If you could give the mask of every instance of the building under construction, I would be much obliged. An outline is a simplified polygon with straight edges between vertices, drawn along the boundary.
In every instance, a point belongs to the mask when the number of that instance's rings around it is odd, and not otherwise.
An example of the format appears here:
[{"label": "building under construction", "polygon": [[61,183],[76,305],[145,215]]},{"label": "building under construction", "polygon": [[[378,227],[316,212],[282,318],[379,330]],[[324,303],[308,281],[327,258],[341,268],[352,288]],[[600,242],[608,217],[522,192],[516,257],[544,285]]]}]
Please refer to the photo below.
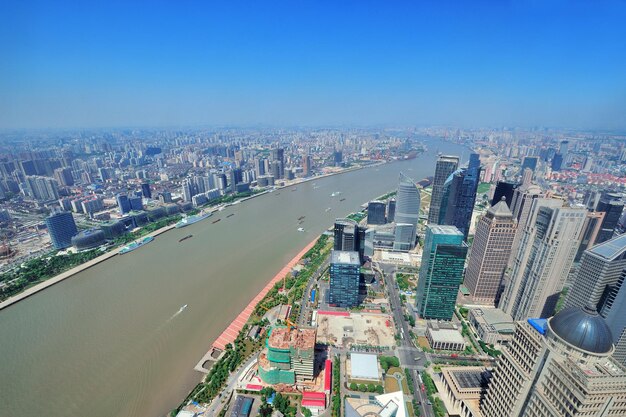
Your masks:
[{"label": "building under construction", "polygon": [[298,381],[312,380],[314,375],[315,351],[316,330],[312,328],[297,328],[278,326],[272,328],[266,341],[266,348],[259,354],[259,376],[265,383],[273,385],[280,384],[294,385]]}]

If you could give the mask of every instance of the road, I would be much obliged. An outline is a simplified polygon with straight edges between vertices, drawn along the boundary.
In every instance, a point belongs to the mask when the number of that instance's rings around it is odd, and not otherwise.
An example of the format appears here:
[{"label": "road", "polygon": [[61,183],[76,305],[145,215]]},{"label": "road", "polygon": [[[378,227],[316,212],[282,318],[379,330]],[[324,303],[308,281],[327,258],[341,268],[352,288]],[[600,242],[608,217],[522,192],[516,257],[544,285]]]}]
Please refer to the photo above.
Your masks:
[{"label": "road", "polygon": [[256,354],[252,354],[250,358],[240,365],[234,372],[230,374],[226,382],[226,386],[222,390],[213,400],[210,405],[207,409],[204,415],[209,416],[214,416],[218,414],[219,410],[223,405],[222,402],[222,398],[226,397],[235,389],[238,380],[241,375],[241,371],[245,369],[254,361],[258,358]]},{"label": "road", "polygon": [[394,278],[395,266],[391,265],[381,265],[377,263],[373,265],[379,274],[383,276],[392,313],[398,332],[401,336],[400,345],[397,349],[401,366],[405,369],[409,369],[412,374],[415,396],[420,404],[420,416],[434,417],[432,406],[427,404],[428,399],[426,393],[421,390],[419,374],[424,368],[424,364],[428,359],[427,354],[414,346],[412,339],[409,332],[409,326],[404,317],[403,309],[398,288]]},{"label": "road", "polygon": [[[308,325],[309,318],[309,314],[312,310],[309,302],[312,288],[327,269],[329,265],[330,259],[330,254],[320,266],[310,279],[300,301],[300,310],[297,322],[298,326]],[[320,296],[318,294],[318,299]]]}]

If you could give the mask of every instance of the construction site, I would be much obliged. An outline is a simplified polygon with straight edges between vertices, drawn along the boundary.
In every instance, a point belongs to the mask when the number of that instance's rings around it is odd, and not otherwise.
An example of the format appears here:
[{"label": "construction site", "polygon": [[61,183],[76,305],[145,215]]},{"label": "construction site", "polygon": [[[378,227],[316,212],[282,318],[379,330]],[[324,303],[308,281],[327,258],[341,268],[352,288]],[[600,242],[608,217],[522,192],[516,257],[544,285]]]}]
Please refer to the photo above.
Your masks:
[{"label": "construction site", "polygon": [[259,376],[264,383],[272,385],[280,384],[293,385],[297,382],[313,380],[315,368],[315,354],[316,332],[315,328],[301,328],[277,326],[271,329],[266,342],[266,348],[259,355],[258,366]]},{"label": "construction site", "polygon": [[329,312],[317,311],[317,342],[321,344],[327,344],[338,347],[349,348],[356,346],[381,347],[390,347],[395,346],[395,335],[391,316],[385,314],[367,313]]}]

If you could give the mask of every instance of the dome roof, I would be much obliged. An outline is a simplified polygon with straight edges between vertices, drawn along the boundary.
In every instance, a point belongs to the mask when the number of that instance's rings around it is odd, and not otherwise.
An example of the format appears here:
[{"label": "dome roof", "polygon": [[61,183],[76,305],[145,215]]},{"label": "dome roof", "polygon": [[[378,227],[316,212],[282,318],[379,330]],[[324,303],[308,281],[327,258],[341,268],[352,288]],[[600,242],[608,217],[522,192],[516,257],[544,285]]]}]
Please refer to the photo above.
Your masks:
[{"label": "dome roof", "polygon": [[610,330],[603,318],[599,315],[595,309],[588,307],[574,307],[565,309],[555,315],[549,322],[550,328],[561,338],[570,344],[582,350],[598,354],[605,354],[611,352],[613,345],[613,338]]}]

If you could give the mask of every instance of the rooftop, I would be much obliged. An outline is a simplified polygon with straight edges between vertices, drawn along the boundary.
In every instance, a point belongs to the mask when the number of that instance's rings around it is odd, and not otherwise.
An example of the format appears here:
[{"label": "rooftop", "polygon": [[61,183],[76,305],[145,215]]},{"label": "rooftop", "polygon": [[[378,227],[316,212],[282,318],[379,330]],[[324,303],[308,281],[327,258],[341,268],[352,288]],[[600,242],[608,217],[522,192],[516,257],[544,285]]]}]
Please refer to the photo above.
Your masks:
[{"label": "rooftop", "polygon": [[459,235],[463,236],[463,233],[460,232],[456,226],[448,225],[428,225],[428,228],[431,229],[432,233],[442,235],[442,234],[447,235]]},{"label": "rooftop", "polygon": [[300,328],[274,327],[271,332],[268,343],[270,347],[281,349],[286,349],[293,347],[300,349],[314,349],[316,337],[316,330],[311,328]]},{"label": "rooftop", "polygon": [[358,252],[354,251],[345,251],[333,250],[332,252],[331,263],[338,263],[345,264],[360,265],[360,261]]},{"label": "rooftop", "polygon": [[625,251],[626,251],[626,234],[622,234],[614,238],[602,243],[595,246],[588,250],[591,253],[599,256],[608,260],[613,260]]},{"label": "rooftop", "polygon": [[434,341],[441,342],[457,343],[464,344],[465,340],[458,330],[452,329],[430,328],[428,329]]},{"label": "rooftop", "polygon": [[350,354],[351,368],[351,377],[355,379],[365,379],[372,380],[379,379],[379,373],[377,356],[374,354],[352,353]]}]

